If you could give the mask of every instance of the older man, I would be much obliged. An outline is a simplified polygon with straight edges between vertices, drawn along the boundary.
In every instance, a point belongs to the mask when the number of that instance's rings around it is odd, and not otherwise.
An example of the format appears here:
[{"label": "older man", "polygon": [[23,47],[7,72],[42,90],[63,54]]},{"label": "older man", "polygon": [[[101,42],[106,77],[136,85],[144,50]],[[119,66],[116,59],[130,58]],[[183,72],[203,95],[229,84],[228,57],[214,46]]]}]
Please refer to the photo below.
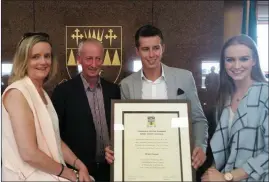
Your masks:
[{"label": "older man", "polygon": [[99,77],[99,75],[104,58],[104,49],[102,43],[95,39],[88,39],[83,41],[79,44],[77,61],[82,65],[82,73],[72,79],[57,86],[53,92],[52,99],[59,118],[61,137],[78,157],[87,167],[91,175],[93,175],[96,181],[109,181],[110,172],[109,167],[105,160],[104,153],[104,149],[109,143],[110,119],[111,103],[111,99],[120,99],[120,90],[117,84],[110,83]]}]

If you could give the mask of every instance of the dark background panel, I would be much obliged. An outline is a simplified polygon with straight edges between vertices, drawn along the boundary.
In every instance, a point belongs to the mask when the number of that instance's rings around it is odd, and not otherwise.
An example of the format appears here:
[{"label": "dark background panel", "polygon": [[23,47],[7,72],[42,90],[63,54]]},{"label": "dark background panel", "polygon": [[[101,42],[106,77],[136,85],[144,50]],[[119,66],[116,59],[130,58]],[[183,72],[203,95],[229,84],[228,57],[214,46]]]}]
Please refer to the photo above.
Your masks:
[{"label": "dark background panel", "polygon": [[171,66],[187,69],[193,72],[196,82],[198,88],[201,88],[201,62],[204,60],[219,60],[219,55],[223,41],[223,30],[224,12],[223,14],[224,5],[223,1],[171,1],[164,3],[160,0],[158,1],[153,1],[153,24],[162,29],[164,35],[166,46],[166,52],[164,56],[163,62]]},{"label": "dark background panel", "polygon": [[135,30],[142,25],[151,22],[151,2],[149,1],[100,1],[35,1],[35,8],[40,11],[36,11],[36,19],[40,20],[36,22],[36,30],[46,30],[50,34],[53,41],[56,46],[56,51],[58,54],[61,68],[62,77],[66,77],[65,62],[65,41],[66,43],[65,30],[66,26],[122,26],[122,39],[123,55],[122,55],[124,64],[122,65],[123,69],[125,65],[135,54],[133,46],[133,35]]},{"label": "dark background panel", "polygon": [[12,62],[12,60],[16,47],[17,44],[21,38],[24,32],[33,31],[34,22],[33,7],[33,2],[31,1],[21,1],[17,0],[7,1],[7,0],[1,2],[2,9],[1,10],[2,14],[1,15],[1,43],[2,41],[1,48],[1,55],[2,55],[1,59],[2,63],[5,62]]},{"label": "dark background panel", "polygon": [[[232,23],[231,15],[235,14],[234,5],[240,10],[240,5],[236,3],[220,1],[167,1],[159,0],[149,1],[138,0],[134,1],[104,0],[83,1],[69,0],[62,1],[48,0],[45,1],[35,0],[30,1],[18,0],[9,1],[5,0],[2,3],[2,62],[7,62],[12,63],[12,59],[17,42],[21,39],[22,33],[30,31],[40,31],[48,33],[53,44],[53,48],[59,63],[59,72],[53,83],[52,83],[45,88],[50,94],[56,84],[65,79],[69,79],[69,73],[76,74],[77,68],[70,69],[66,65],[66,60],[69,56],[66,52],[66,34],[67,26],[121,26],[122,34],[122,53],[118,54],[122,58],[121,66],[109,66],[105,67],[103,74],[108,80],[113,81],[117,78],[117,83],[123,78],[132,73],[133,67],[133,61],[139,59],[136,55],[135,51],[134,38],[135,31],[142,25],[150,23],[158,27],[163,31],[165,46],[166,46],[163,58],[163,62],[168,65],[189,70],[193,73],[200,98],[205,109],[207,109],[203,103],[208,99],[202,86],[202,71],[201,69],[202,61],[218,61],[221,47],[225,38],[235,33],[230,31],[235,27],[230,27]],[[227,31],[224,27],[224,24],[228,26]]]}]

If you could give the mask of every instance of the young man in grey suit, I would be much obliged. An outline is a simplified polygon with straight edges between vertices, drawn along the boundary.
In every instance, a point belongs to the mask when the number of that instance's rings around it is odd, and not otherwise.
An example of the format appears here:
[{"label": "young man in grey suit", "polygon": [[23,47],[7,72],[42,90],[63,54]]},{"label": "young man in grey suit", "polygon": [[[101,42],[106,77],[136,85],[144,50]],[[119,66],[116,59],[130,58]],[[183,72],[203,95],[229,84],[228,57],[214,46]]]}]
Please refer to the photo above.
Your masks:
[{"label": "young man in grey suit", "polygon": [[[136,51],[137,55],[141,57],[142,65],[142,70],[134,73],[121,81],[121,98],[124,99],[187,99],[191,101],[192,115],[193,140],[195,145],[192,155],[192,164],[195,169],[199,168],[205,161],[208,136],[208,123],[205,117],[198,97],[194,79],[191,72],[186,70],[169,67],[162,63],[161,62],[163,51],[164,53],[165,46],[163,42],[163,36],[161,31],[157,28],[151,25],[145,25],[137,30],[135,35]],[[106,159],[108,163],[112,163],[114,159],[113,153],[108,146],[106,149]]]}]

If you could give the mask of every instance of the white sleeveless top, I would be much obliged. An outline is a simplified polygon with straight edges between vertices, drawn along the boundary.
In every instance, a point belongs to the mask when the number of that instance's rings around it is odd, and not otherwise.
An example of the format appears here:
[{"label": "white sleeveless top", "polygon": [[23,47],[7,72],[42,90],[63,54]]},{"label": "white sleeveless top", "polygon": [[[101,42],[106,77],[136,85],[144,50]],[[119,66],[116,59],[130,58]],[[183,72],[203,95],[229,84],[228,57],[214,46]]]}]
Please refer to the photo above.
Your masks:
[{"label": "white sleeveless top", "polygon": [[47,106],[46,104],[46,107],[50,116],[52,121],[53,127],[55,134],[57,145],[59,153],[61,163],[63,164],[65,163],[64,160],[62,152],[61,143],[61,141],[59,129],[58,117],[53,106],[48,104]]},{"label": "white sleeveless top", "polygon": [[229,114],[228,127],[229,134],[230,134],[232,125],[233,124],[234,116],[235,115],[230,106],[229,109]]}]

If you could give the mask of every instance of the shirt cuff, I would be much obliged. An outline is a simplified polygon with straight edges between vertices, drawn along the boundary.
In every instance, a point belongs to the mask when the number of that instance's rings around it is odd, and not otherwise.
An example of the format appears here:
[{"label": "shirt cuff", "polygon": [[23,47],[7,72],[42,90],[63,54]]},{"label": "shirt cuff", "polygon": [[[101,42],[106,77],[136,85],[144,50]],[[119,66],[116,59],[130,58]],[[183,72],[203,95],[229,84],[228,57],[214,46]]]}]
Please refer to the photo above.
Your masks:
[{"label": "shirt cuff", "polygon": [[242,167],[244,171],[248,174],[248,176],[256,180],[260,180],[260,179],[264,172],[264,169],[261,167],[257,165],[253,166],[252,167],[252,163],[253,165],[252,160],[254,160],[253,158],[249,160],[242,166]]}]

